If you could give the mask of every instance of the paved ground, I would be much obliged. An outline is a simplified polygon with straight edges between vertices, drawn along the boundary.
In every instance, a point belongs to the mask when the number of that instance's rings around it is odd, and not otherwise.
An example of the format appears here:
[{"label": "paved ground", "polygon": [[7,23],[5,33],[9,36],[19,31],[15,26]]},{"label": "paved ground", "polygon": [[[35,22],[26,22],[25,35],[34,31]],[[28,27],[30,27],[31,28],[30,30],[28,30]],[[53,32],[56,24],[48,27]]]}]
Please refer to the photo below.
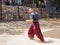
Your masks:
[{"label": "paved ground", "polygon": [[[41,43],[41,42],[38,42],[39,40],[35,37],[35,39],[37,39],[37,40],[30,40],[30,39],[28,39],[28,37],[27,37],[27,30],[30,24],[25,23],[25,22],[23,23],[23,21],[16,21],[14,22],[13,20],[12,22],[3,22],[3,23],[0,23],[0,45],[60,45],[60,35],[59,34],[60,34],[60,22],[55,20],[55,21],[53,20],[53,22],[51,22],[52,20],[40,20],[39,22],[40,22],[41,25],[42,32],[46,41],[46,43]],[[54,22],[54,23],[53,23]]]}]

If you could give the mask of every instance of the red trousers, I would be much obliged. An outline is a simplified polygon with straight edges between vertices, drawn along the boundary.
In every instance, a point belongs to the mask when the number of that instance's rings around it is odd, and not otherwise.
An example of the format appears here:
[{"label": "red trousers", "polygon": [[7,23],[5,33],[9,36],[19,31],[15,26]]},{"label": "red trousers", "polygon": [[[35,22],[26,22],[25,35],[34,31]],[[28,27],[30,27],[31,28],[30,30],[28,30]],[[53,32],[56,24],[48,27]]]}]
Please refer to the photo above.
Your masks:
[{"label": "red trousers", "polygon": [[28,36],[30,39],[34,38],[34,34],[35,35],[42,41],[40,42],[44,42],[44,39],[42,34],[41,31],[40,27],[38,22],[34,23],[30,26],[30,27],[28,31]]}]

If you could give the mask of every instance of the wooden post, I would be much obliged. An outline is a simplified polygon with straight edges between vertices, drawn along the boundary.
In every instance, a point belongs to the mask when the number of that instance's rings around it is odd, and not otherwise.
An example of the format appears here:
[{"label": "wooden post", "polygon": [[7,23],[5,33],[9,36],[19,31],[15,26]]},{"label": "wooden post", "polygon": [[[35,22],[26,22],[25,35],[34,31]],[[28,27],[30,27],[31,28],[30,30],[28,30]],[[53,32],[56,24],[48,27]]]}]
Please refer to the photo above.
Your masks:
[{"label": "wooden post", "polygon": [[2,0],[0,0],[0,20],[2,20]]},{"label": "wooden post", "polygon": [[41,3],[41,20],[42,18],[42,1]]},{"label": "wooden post", "polygon": [[19,3],[18,6],[18,19],[20,19],[19,7]]}]

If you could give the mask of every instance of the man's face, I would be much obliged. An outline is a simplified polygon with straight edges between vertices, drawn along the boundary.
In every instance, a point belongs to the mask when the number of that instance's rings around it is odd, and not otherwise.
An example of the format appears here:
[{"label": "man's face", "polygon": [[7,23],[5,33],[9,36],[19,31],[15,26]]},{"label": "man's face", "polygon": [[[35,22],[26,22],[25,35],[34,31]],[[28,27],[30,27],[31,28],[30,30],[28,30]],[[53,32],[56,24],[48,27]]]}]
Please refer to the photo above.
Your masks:
[{"label": "man's face", "polygon": [[28,12],[29,14],[33,12],[31,11],[30,9]]},{"label": "man's face", "polygon": [[29,12],[29,14],[33,12],[33,9],[29,9],[28,14]]}]

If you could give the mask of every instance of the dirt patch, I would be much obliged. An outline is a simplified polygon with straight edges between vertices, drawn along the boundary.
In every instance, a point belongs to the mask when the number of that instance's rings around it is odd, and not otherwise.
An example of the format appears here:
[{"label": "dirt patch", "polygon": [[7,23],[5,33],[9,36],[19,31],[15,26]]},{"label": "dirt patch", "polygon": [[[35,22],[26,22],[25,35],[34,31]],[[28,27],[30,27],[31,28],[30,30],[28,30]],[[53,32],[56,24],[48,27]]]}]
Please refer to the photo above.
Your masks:
[{"label": "dirt patch", "polygon": [[60,30],[50,30],[52,31],[48,31],[43,33],[45,37],[47,37],[58,38],[60,39]]}]

